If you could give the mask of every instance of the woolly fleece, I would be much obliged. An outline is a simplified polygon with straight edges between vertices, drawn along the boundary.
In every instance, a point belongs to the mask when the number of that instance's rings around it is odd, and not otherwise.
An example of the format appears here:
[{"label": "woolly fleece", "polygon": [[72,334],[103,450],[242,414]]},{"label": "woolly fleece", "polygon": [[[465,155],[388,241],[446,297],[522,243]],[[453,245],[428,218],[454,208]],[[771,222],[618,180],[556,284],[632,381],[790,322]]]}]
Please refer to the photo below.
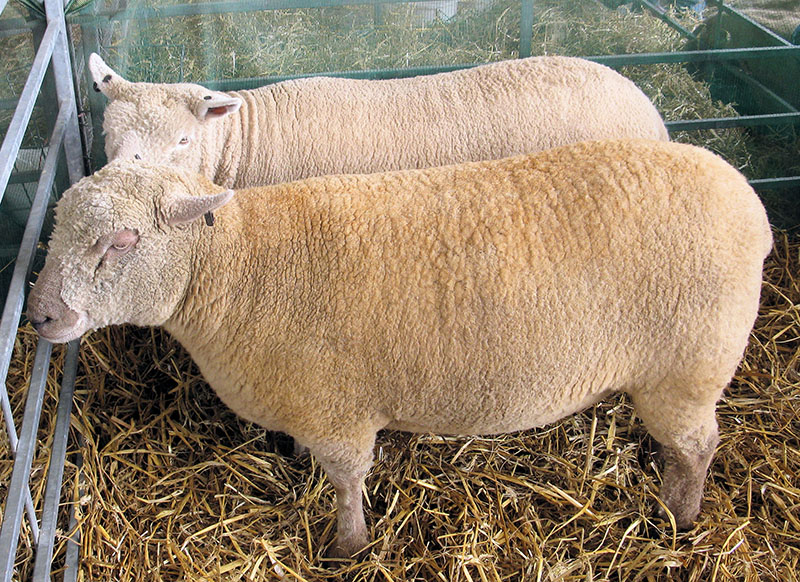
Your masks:
[{"label": "woolly fleece", "polygon": [[[64,342],[93,327],[127,322],[163,326],[186,347],[222,400],[242,417],[293,436],[317,457],[337,491],[338,539],[332,555],[353,555],[369,541],[361,504],[361,485],[369,467],[376,432],[383,428],[444,433],[498,433],[543,425],[588,406],[614,391],[627,391],[651,435],[664,446],[666,463],[661,497],[682,528],[689,525],[699,510],[704,477],[717,441],[715,404],[739,363],[758,309],[762,263],[772,244],[763,205],[741,175],[717,156],[696,147],[666,142],[616,141],[581,143],[533,155],[424,170],[326,177],[232,193],[186,172],[139,163],[116,162],[71,188],[59,203],[48,259],[29,300],[29,316],[44,337]],[[201,219],[206,210],[217,210],[213,228]]]},{"label": "woolly fleece", "polygon": [[191,84],[156,84],[127,82],[93,53],[89,64],[97,87],[111,99],[104,113],[107,159],[134,158],[181,167],[201,173],[219,185],[239,188],[284,182],[319,175],[419,168],[521,155],[589,139],[624,138],[669,139],[664,123],[650,101],[631,81],[607,67],[577,58],[550,56],[505,61],[452,72],[412,78],[374,81],[321,77],[292,80],[249,91],[219,93]]}]

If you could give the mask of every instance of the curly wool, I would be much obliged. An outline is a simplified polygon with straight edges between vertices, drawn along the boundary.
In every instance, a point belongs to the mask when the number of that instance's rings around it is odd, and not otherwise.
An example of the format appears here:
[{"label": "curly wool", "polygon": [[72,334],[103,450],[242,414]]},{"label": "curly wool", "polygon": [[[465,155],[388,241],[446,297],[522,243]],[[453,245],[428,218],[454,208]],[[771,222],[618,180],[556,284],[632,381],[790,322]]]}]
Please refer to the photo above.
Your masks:
[{"label": "curly wool", "polygon": [[[376,432],[383,428],[444,433],[498,433],[542,425],[584,408],[617,390],[629,393],[650,434],[664,446],[666,462],[661,497],[680,527],[689,525],[699,510],[705,474],[717,441],[715,405],[741,359],[758,307],[762,266],[772,241],[764,208],[742,175],[715,155],[696,147],[666,142],[614,141],[582,143],[532,155],[438,168],[367,175],[331,176],[237,192],[233,198],[206,180],[169,168],[120,161],[77,184],[62,198],[47,264],[30,298],[31,309],[42,315],[58,299],[90,320],[117,323],[134,320],[165,326],[188,350],[223,401],[242,417],[293,436],[317,457],[336,489],[339,509],[336,555],[354,555],[369,541],[361,504],[361,485],[369,467]],[[121,227],[139,234],[138,246],[120,260],[100,262],[86,249]],[[193,222],[171,226],[169,216],[181,205],[202,201],[216,208],[216,225],[208,228],[199,209]],[[78,259],[85,268],[59,268]]]},{"label": "curly wool", "polygon": [[412,78],[374,81],[321,77],[292,80],[249,91],[219,93],[191,84],[129,83],[110,68],[95,54],[89,62],[97,87],[111,99],[105,110],[106,151],[109,159],[134,158],[177,166],[201,173],[219,185],[238,188],[270,184],[327,174],[360,173],[429,167],[530,153],[584,140],[612,138],[669,139],[664,123],[651,102],[631,81],[607,67],[579,58],[552,56],[505,61],[452,72]]}]

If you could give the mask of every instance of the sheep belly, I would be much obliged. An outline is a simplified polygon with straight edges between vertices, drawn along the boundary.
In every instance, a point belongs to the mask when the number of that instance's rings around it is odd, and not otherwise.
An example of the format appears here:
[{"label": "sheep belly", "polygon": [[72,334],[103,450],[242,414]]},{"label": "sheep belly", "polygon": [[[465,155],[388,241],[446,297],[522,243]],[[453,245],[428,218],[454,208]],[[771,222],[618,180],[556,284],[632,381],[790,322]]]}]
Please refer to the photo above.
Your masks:
[{"label": "sheep belly", "polygon": [[475,410],[474,417],[457,423],[451,421],[443,430],[442,417],[426,423],[420,419],[394,419],[387,425],[388,429],[417,433],[458,434],[484,435],[510,433],[548,425],[572,414],[579,412],[596,404],[617,390],[606,389],[598,391],[585,391],[583,398],[564,397],[555,402],[551,399],[545,398],[535,406],[520,407],[512,403],[500,402],[496,399],[487,399],[479,409]]}]

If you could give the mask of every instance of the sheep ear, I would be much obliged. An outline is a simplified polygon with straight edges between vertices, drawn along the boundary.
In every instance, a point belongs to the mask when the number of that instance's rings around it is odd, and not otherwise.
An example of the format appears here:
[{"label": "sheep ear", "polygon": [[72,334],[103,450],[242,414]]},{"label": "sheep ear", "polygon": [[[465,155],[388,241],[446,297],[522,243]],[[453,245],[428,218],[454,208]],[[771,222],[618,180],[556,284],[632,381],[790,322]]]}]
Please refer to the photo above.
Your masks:
[{"label": "sheep ear", "polygon": [[205,121],[222,117],[234,113],[239,110],[242,104],[241,99],[223,93],[213,92],[209,92],[196,102],[195,113],[200,121]]},{"label": "sheep ear", "polygon": [[172,226],[189,223],[206,215],[206,220],[209,225],[213,224],[213,217],[212,212],[223,206],[231,200],[234,195],[234,190],[227,190],[217,194],[202,196],[190,196],[182,195],[171,202],[164,213],[164,217],[168,225]]},{"label": "sheep ear", "polygon": [[121,88],[129,83],[109,67],[98,54],[92,53],[89,58],[89,67],[93,80],[93,87],[95,91],[101,92],[111,100],[117,97]]}]

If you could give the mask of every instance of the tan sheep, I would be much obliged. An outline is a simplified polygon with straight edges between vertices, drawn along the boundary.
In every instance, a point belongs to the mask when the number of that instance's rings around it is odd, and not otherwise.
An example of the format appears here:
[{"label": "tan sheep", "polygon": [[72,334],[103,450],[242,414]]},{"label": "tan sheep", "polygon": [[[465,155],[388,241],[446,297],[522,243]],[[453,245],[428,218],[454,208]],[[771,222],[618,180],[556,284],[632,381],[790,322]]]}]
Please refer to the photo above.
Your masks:
[{"label": "tan sheep", "polygon": [[501,62],[437,75],[378,81],[321,77],[292,80],[249,91],[219,93],[191,84],[156,84],[127,82],[93,53],[88,64],[97,88],[110,98],[104,114],[107,159],[132,158],[178,166],[201,173],[219,185],[238,188],[263,185],[334,173],[361,173],[427,167],[528,153],[589,139],[618,138],[669,139],[666,129],[655,107],[632,82],[607,67],[573,57],[539,57]]},{"label": "tan sheep", "polygon": [[[338,536],[333,555],[354,555],[369,542],[360,489],[370,465],[376,432],[383,428],[453,434],[510,432],[546,424],[587,407],[616,391],[627,391],[650,433],[664,446],[666,462],[661,496],[681,528],[689,525],[699,510],[704,478],[717,441],[715,404],[739,363],[757,312],[763,260],[771,248],[771,234],[763,206],[744,178],[720,158],[700,148],[666,142],[616,141],[581,143],[533,155],[440,168],[367,175],[330,176],[234,193],[176,169],[119,161],[72,187],[59,203],[47,262],[29,299],[29,317],[44,338],[62,343],[100,326],[126,323],[164,327],[186,347],[225,404],[248,420],[291,435],[315,454],[337,492]],[[201,217],[215,211],[216,224],[209,227]]]}]

